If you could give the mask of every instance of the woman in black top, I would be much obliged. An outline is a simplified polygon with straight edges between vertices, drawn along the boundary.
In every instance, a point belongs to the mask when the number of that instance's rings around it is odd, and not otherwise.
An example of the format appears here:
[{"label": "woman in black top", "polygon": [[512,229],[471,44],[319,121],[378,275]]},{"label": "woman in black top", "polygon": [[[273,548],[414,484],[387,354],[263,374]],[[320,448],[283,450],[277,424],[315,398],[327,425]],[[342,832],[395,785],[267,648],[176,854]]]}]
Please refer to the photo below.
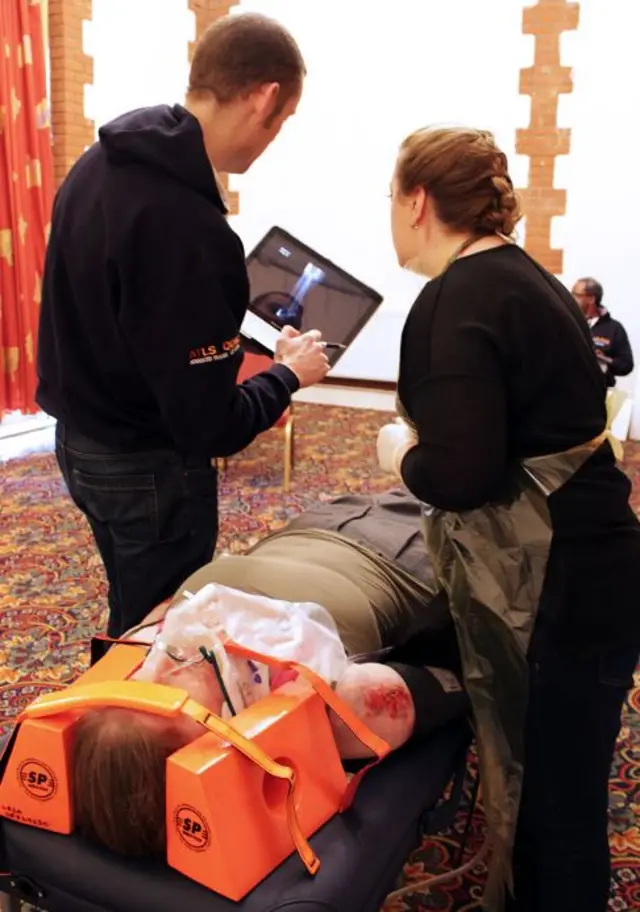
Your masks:
[{"label": "woman in black top", "polygon": [[409,137],[401,148],[392,187],[392,232],[399,263],[431,278],[410,310],[402,338],[398,400],[407,421],[383,427],[377,445],[382,466],[397,472],[419,500],[461,520],[489,504],[510,503],[514,467],[529,458],[569,451],[595,440],[581,467],[548,500],[552,538],[544,585],[529,649],[528,707],[524,736],[524,780],[513,862],[515,898],[507,898],[508,909],[530,912],[605,912],[610,888],[610,867],[607,835],[608,777],[624,701],[640,651],[640,527],[629,506],[630,482],[617,467],[610,443],[598,441],[606,425],[605,388],[583,317],[568,291],[510,239],[519,218],[518,201],[507,171],[507,162],[490,133],[461,129],[425,129]]}]

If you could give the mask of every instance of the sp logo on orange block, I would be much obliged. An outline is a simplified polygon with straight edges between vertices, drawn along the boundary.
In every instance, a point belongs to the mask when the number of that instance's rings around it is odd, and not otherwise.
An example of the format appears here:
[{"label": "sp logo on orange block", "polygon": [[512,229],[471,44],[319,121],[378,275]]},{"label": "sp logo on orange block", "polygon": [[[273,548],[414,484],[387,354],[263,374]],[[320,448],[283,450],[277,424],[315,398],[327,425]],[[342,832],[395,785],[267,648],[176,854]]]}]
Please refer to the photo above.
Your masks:
[{"label": "sp logo on orange block", "polygon": [[48,801],[56,794],[58,787],[57,779],[51,768],[37,759],[27,759],[20,764],[17,771],[18,778],[21,786],[29,796],[41,801]]},{"label": "sp logo on orange block", "polygon": [[202,814],[194,808],[188,805],[181,805],[174,811],[174,819],[178,835],[182,842],[190,849],[198,852],[205,851],[209,846],[211,842],[210,828]]}]

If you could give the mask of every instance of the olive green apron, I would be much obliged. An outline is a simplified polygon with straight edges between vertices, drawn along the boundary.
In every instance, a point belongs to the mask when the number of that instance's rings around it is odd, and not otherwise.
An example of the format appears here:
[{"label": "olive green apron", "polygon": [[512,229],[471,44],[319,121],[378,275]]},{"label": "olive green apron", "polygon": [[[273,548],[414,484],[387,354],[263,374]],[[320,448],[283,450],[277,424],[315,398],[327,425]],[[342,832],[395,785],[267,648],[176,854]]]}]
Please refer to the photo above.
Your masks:
[{"label": "olive green apron", "polygon": [[[447,512],[423,504],[423,527],[426,545],[439,585],[447,594],[458,637],[465,683],[473,708],[484,808],[487,818],[492,852],[483,905],[496,912],[504,905],[504,886],[512,887],[511,859],[522,786],[524,755],[524,730],[528,692],[527,653],[541,596],[552,539],[551,522],[547,503],[549,496],[559,490],[609,437],[607,430],[596,439],[567,452],[524,460],[516,466],[509,499],[462,513]],[[399,414],[411,424],[399,401]]]}]

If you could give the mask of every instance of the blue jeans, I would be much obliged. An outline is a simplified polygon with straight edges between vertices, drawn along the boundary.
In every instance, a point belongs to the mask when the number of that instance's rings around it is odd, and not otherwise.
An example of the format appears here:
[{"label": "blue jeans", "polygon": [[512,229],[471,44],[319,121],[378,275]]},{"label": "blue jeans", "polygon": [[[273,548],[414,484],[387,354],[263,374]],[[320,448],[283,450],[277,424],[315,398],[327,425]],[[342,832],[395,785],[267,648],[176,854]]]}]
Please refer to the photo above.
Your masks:
[{"label": "blue jeans", "polygon": [[209,460],[189,458],[175,452],[162,450],[126,452],[92,441],[59,424],[56,433],[56,457],[72,499],[87,518],[104,565],[109,585],[108,599],[109,605],[108,636],[116,637],[137,624],[159,603],[172,596],[187,577],[212,559],[218,533],[217,473]]},{"label": "blue jeans", "polygon": [[581,658],[558,646],[552,625],[545,623],[544,615],[538,618],[529,654],[530,676],[529,708],[525,731],[525,769],[522,799],[514,855],[515,898],[507,901],[508,912],[607,912],[611,876],[608,837],[608,783],[624,702],[631,685],[640,650],[640,644],[633,642],[621,648]]}]

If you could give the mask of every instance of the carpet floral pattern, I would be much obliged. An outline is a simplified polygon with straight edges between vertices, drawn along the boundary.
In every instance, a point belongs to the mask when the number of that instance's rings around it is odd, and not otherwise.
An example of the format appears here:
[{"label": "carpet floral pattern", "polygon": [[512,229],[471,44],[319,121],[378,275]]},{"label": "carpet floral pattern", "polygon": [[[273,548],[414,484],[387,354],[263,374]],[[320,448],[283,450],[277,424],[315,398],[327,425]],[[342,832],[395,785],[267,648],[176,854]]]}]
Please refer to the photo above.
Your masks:
[{"label": "carpet floral pattern", "polygon": [[[0,469],[0,735],[8,729],[19,708],[54,685],[69,682],[87,667],[89,636],[106,625],[106,590],[101,563],[97,558],[87,524],[70,502],[51,452],[5,462]],[[271,430],[244,453],[231,459],[221,477],[221,549],[240,552],[268,531],[282,526],[309,503],[346,491],[382,491],[390,482],[375,466],[375,435],[387,416],[380,412],[300,404],[296,409],[296,462],[291,493],[282,493],[282,431]],[[612,776],[612,845],[616,890],[610,909],[615,912],[640,908],[640,686],[631,694]],[[471,912],[479,909],[485,868],[481,866],[464,877],[434,888],[432,895],[409,897],[387,904],[385,912]],[[426,840],[405,866],[404,881],[415,881],[449,869],[464,822],[460,818],[451,833]],[[625,464],[634,481],[636,507],[640,507],[640,445],[628,445]],[[473,817],[468,852],[473,853],[483,843],[484,821],[480,807]]]}]

